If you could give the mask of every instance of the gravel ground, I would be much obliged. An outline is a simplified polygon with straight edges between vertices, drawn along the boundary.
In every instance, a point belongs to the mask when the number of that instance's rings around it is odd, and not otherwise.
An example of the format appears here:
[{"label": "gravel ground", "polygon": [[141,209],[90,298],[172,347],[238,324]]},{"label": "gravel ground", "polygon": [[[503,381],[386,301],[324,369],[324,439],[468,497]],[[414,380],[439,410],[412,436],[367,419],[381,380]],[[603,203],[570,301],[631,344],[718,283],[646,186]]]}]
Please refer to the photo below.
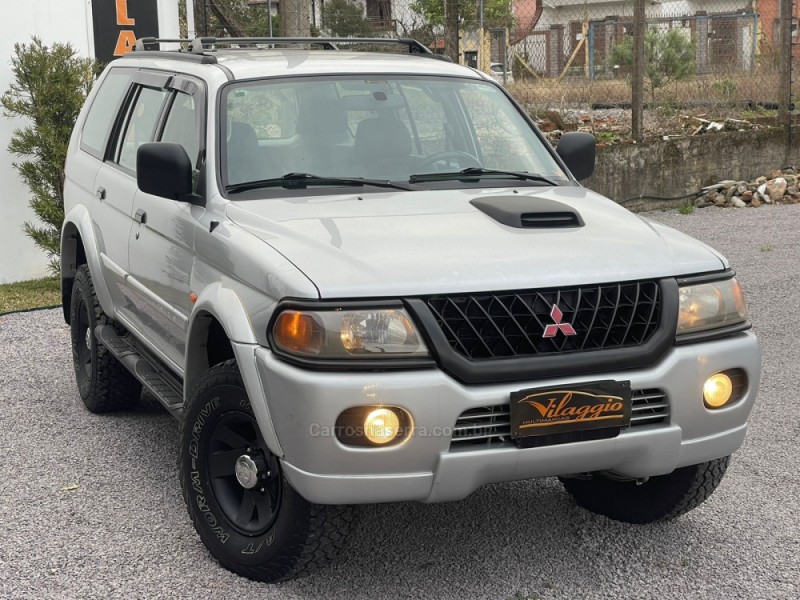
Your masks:
[{"label": "gravel ground", "polygon": [[401,504],[364,507],[350,547],[336,565],[305,579],[274,586],[254,583],[225,571],[210,558],[193,530],[181,500],[176,465],[177,425],[164,411],[147,401],[134,412],[105,416],[90,415],[80,404],[71,370],[68,331],[57,310],[0,317],[0,344],[3,368],[0,374],[0,460],[2,532],[0,536],[0,597],[7,598],[300,598],[493,598],[659,598],[800,598],[800,476],[797,469],[798,409],[796,388],[800,349],[794,338],[800,327],[795,274],[800,260],[800,205],[736,210],[707,209],[685,216],[673,212],[648,215],[709,242],[730,258],[747,290],[752,318],[764,349],[764,377],[746,443],[736,455],[721,487],[707,503],[674,523],[651,526],[627,526],[577,509],[555,479],[486,486],[464,501],[443,505]]}]

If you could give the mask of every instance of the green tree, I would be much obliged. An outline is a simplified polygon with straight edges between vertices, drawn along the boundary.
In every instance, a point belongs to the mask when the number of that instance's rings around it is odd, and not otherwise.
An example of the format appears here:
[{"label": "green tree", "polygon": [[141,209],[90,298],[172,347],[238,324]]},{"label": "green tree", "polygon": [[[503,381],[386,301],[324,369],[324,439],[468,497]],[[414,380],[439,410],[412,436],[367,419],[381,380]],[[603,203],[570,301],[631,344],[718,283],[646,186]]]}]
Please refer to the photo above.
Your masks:
[{"label": "green tree", "polygon": [[[511,0],[483,0],[483,23],[485,28],[513,28],[515,21],[513,13]],[[444,27],[444,0],[414,0],[410,5],[412,10],[421,15],[431,28]],[[461,30],[470,31],[477,29],[480,23],[479,2],[470,0],[460,4],[459,13]]]},{"label": "green tree", "polygon": [[[233,36],[254,37],[269,37],[269,4],[250,4],[245,0],[195,0],[195,22],[198,35],[203,35],[204,19],[207,19],[208,35],[215,37],[229,37]],[[272,35],[277,38],[280,34],[280,21],[277,15],[272,17]],[[277,0],[272,5],[277,8]],[[179,6],[179,11],[184,10],[181,8],[182,2]],[[226,23],[231,26],[232,30],[227,27]]]},{"label": "green tree", "polygon": [[[655,101],[656,91],[672,82],[689,79],[696,74],[695,51],[693,41],[679,29],[669,29],[665,34],[656,28],[650,28],[645,35],[645,80],[650,89],[652,99]],[[634,41],[632,36],[626,36],[622,43],[616,44],[612,47],[609,58],[611,65],[631,67],[633,62],[633,49]]]},{"label": "green tree", "polygon": [[12,164],[33,195],[28,202],[41,223],[24,222],[24,230],[49,257],[51,271],[59,273],[60,234],[64,218],[64,165],[71,133],[84,101],[94,82],[97,65],[92,59],[80,58],[71,45],[56,43],[51,47],[45,46],[39,38],[33,36],[31,44],[15,44],[11,62],[14,79],[0,100],[6,117],[27,119],[28,125],[14,130],[8,149],[14,156],[28,158]]},{"label": "green tree", "polygon": [[364,14],[364,9],[361,5],[351,0],[328,0],[323,4],[322,15],[322,28],[327,31],[330,35],[338,37],[370,37],[375,35],[374,29]]}]

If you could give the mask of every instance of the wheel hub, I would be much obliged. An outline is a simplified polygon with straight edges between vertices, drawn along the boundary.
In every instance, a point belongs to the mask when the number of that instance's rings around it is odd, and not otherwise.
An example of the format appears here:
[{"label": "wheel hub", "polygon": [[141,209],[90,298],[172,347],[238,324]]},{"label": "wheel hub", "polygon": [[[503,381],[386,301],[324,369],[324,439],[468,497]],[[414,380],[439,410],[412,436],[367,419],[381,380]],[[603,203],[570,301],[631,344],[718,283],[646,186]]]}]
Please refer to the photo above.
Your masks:
[{"label": "wheel hub", "polygon": [[91,343],[92,339],[91,328],[87,327],[85,334],[85,345],[88,350],[91,350]]},{"label": "wheel hub", "polygon": [[245,489],[252,489],[258,485],[260,474],[257,462],[249,454],[244,454],[237,459],[235,465],[235,475],[238,482]]},{"label": "wheel hub", "polygon": [[209,474],[211,487],[215,498],[226,520],[239,532],[247,536],[260,535],[267,531],[279,514],[282,495],[282,479],[277,458],[266,450],[255,419],[252,415],[240,410],[231,410],[225,412],[216,420],[210,433],[205,462]]}]

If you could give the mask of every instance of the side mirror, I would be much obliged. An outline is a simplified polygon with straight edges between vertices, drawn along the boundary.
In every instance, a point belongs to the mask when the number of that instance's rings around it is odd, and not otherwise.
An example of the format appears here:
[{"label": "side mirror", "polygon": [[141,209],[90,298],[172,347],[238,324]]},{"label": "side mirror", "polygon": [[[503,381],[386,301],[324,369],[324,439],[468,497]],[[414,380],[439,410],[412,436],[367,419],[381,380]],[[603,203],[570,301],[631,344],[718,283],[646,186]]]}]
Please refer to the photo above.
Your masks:
[{"label": "side mirror", "polygon": [[596,144],[595,138],[592,134],[583,132],[569,132],[563,134],[557,148],[557,152],[573,175],[577,180],[581,181],[589,177],[593,174],[595,166]]},{"label": "side mirror", "polygon": [[192,175],[193,169],[191,161],[184,147],[179,144],[163,142],[142,144],[137,150],[137,185],[142,192],[173,200],[190,201],[192,193]]}]

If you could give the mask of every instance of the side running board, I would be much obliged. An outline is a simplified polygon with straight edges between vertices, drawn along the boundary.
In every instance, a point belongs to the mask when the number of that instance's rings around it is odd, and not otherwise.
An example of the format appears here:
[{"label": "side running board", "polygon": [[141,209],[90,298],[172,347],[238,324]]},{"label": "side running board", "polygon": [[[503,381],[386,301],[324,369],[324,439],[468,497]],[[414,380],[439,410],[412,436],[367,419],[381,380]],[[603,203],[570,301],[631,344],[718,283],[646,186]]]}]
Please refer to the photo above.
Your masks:
[{"label": "side running board", "polygon": [[96,340],[108,349],[142,384],[145,389],[152,395],[176,418],[180,418],[183,408],[183,385],[179,378],[164,366],[144,348],[129,334],[120,335],[114,328],[108,325],[98,325],[94,331]]}]

